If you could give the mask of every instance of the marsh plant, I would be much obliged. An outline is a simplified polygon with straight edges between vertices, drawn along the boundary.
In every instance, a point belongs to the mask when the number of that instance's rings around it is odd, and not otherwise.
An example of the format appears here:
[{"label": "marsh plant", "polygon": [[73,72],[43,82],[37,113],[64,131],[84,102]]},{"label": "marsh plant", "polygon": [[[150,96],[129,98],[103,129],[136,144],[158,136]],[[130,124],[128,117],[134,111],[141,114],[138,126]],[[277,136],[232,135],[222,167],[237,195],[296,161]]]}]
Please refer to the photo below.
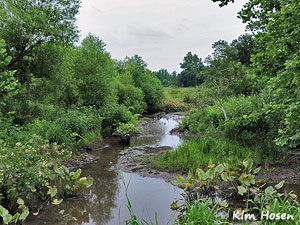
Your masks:
[{"label": "marsh plant", "polygon": [[[171,183],[184,190],[183,191],[183,203],[179,204],[176,202],[171,205],[172,208],[181,211],[178,224],[190,224],[183,221],[198,221],[194,215],[202,216],[202,218],[208,218],[208,222],[198,222],[194,224],[217,224],[222,221],[229,222],[230,218],[228,217],[237,206],[236,199],[242,207],[237,210],[258,215],[266,211],[278,214],[292,215],[294,220],[288,222],[291,224],[298,224],[300,221],[300,208],[297,199],[297,195],[292,192],[288,193],[279,193],[285,183],[283,181],[274,186],[266,186],[263,180],[256,180],[255,176],[261,169],[260,167],[256,168],[253,166],[253,162],[251,158],[247,158],[241,162],[234,165],[224,163],[216,165],[210,162],[206,170],[197,169],[194,175],[191,171],[186,179],[180,175]],[[230,213],[224,214],[228,216],[221,218],[216,217],[219,207],[224,211],[225,209]],[[267,224],[283,224],[287,221],[279,221],[267,222]],[[213,217],[212,212],[216,214]],[[208,209],[203,211],[206,207]]]},{"label": "marsh plant", "polygon": [[62,146],[37,139],[31,139],[26,143],[19,142],[12,146],[0,140],[0,202],[0,215],[5,225],[11,222],[24,222],[32,208],[31,202],[37,200],[43,203],[49,203],[53,205],[57,205],[61,203],[63,199],[77,194],[78,189],[83,187],[88,188],[94,183],[92,177],[81,177],[81,170],[71,171],[66,167],[62,165],[62,159],[68,159],[70,152]]}]

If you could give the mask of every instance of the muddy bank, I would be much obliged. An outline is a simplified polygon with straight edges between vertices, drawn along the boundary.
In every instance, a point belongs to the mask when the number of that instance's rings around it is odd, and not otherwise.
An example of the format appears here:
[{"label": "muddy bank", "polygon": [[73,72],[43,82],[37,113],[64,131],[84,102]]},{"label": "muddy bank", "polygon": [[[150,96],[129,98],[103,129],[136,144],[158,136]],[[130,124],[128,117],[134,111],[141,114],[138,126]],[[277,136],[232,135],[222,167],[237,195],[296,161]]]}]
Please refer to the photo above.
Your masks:
[{"label": "muddy bank", "polygon": [[167,146],[154,147],[148,146],[145,146],[141,147],[136,147],[130,148],[127,150],[121,152],[119,160],[115,168],[119,169],[126,172],[133,173],[137,173],[143,176],[151,177],[162,178],[167,181],[169,181],[175,179],[178,173],[171,173],[151,168],[151,161],[155,155],[156,155],[164,151],[168,151],[172,149],[171,147]]},{"label": "muddy bank", "polygon": [[[296,184],[300,185],[300,171],[298,168],[300,165],[300,152],[292,154],[283,162],[277,163],[271,163],[263,165],[261,165],[262,169],[260,173],[257,175],[257,179],[266,179],[266,183],[278,183],[285,180],[285,184]],[[273,170],[273,171],[265,173],[264,170]]]}]

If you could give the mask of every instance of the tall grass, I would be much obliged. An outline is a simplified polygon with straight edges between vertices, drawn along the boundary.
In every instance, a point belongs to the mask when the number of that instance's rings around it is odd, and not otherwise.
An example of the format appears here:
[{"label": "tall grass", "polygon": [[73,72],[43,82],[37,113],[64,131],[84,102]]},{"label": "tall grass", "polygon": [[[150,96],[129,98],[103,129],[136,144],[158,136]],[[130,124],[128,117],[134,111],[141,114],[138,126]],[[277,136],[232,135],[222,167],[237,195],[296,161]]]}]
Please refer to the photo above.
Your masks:
[{"label": "tall grass", "polygon": [[220,209],[218,203],[214,204],[211,203],[211,199],[202,199],[198,200],[197,200],[192,203],[187,202],[185,203],[186,211],[185,213],[180,216],[179,217],[175,222],[174,225],[206,225],[225,224],[230,224],[229,222],[225,222],[227,218],[222,218],[217,216],[217,214]]},{"label": "tall grass", "polygon": [[193,100],[195,99],[194,94],[197,93],[196,89],[194,88],[176,88],[166,87],[168,88],[164,88],[164,93],[166,97],[165,101],[162,105],[162,110],[169,112],[172,111],[185,111],[189,110],[192,106]]},{"label": "tall grass", "polygon": [[263,160],[263,154],[261,149],[257,148],[252,148],[244,147],[240,145],[221,138],[217,139],[213,137],[203,136],[186,141],[181,145],[174,151],[165,152],[157,156],[154,162],[154,167],[160,169],[166,169],[170,171],[178,171],[187,172],[190,168],[194,171],[198,168],[206,168],[210,160],[214,163],[218,163],[227,162],[233,164],[245,158],[251,154],[254,161],[259,162]]}]

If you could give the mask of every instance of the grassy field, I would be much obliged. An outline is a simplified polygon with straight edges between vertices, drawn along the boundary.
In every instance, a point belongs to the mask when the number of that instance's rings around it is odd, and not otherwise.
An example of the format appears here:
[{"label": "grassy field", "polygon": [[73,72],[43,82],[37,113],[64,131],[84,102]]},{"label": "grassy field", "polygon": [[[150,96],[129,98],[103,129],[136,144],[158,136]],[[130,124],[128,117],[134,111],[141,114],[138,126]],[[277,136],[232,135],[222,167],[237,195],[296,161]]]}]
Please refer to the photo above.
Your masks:
[{"label": "grassy field", "polygon": [[165,101],[162,107],[163,110],[168,112],[177,111],[187,111],[193,107],[196,104],[197,94],[198,96],[197,89],[192,87],[190,88],[169,87],[168,87],[164,87],[164,93],[166,97]]}]

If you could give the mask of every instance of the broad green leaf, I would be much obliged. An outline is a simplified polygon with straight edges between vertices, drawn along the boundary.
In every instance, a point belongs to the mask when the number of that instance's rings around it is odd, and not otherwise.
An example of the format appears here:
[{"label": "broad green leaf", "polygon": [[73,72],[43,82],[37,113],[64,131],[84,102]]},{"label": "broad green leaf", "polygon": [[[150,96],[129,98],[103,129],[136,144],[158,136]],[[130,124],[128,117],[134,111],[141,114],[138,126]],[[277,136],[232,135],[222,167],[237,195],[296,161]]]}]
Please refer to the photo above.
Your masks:
[{"label": "broad green leaf", "polygon": [[24,203],[23,199],[19,198],[18,197],[17,203],[20,205],[24,205]]},{"label": "broad green leaf", "polygon": [[238,193],[241,195],[245,195],[243,194],[247,193],[247,191],[245,187],[243,186],[238,186]]},{"label": "broad green leaf", "polygon": [[54,187],[50,187],[47,193],[48,194],[52,196],[50,197],[54,197],[57,193],[57,189],[55,185]]},{"label": "broad green leaf", "polygon": [[222,164],[219,164],[215,169],[216,172],[218,173],[222,173],[224,170],[224,168]]},{"label": "broad green leaf", "polygon": [[0,216],[3,217],[4,217],[9,214],[9,211],[7,209],[0,205]]},{"label": "broad green leaf", "polygon": [[92,186],[93,185],[93,181],[94,181],[92,177],[89,176],[87,180],[87,183],[86,188],[88,188]]},{"label": "broad green leaf", "polygon": [[254,174],[256,174],[260,172],[261,168],[262,167],[258,167],[254,170]]},{"label": "broad green leaf", "polygon": [[23,221],[27,218],[29,214],[29,210],[27,209],[25,209],[22,213],[19,218],[19,220]]},{"label": "broad green leaf", "polygon": [[282,181],[276,185],[275,186],[276,189],[278,189],[282,188],[285,182],[286,181]]},{"label": "broad green leaf", "polygon": [[72,179],[75,180],[79,178],[81,174],[81,169],[80,169],[76,170],[76,172],[72,175]]},{"label": "broad green leaf", "polygon": [[265,194],[270,194],[274,192],[274,188],[271,186],[267,187],[265,190]]}]

